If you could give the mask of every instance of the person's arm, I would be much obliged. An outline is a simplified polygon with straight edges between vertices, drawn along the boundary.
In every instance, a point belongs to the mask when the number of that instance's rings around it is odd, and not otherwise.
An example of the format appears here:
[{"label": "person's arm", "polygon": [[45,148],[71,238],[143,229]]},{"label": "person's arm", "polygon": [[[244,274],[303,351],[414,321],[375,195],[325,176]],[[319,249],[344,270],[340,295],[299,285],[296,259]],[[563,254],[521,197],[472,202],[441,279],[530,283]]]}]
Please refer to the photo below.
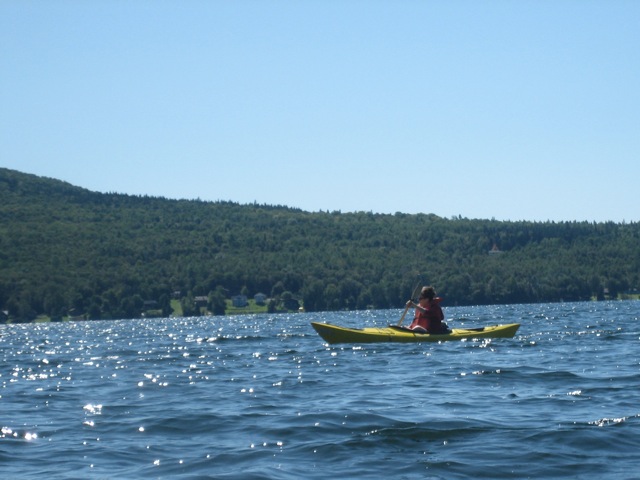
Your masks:
[{"label": "person's arm", "polygon": [[426,309],[425,309],[419,305],[414,303],[412,300],[409,300],[406,305],[412,306],[413,307],[419,310],[420,312],[425,313],[426,311]]}]

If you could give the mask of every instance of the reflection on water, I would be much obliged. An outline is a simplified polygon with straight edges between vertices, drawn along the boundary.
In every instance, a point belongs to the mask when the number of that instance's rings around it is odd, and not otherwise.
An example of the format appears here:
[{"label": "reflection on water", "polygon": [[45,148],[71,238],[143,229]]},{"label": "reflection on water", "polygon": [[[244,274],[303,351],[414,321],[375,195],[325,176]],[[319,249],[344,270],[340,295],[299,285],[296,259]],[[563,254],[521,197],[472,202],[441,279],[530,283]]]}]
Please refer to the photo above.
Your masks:
[{"label": "reflection on water", "polygon": [[18,325],[0,325],[0,464],[6,478],[42,475],[54,478],[226,477],[230,478],[380,478],[381,471],[398,478],[490,478],[553,477],[608,478],[638,469],[640,458],[632,454],[640,445],[640,365],[638,358],[638,302],[618,302],[445,308],[450,326],[472,327],[501,323],[523,323],[515,339],[491,339],[435,344],[382,344],[326,346],[310,326],[312,320],[356,327],[396,324],[401,310],[379,311]]}]

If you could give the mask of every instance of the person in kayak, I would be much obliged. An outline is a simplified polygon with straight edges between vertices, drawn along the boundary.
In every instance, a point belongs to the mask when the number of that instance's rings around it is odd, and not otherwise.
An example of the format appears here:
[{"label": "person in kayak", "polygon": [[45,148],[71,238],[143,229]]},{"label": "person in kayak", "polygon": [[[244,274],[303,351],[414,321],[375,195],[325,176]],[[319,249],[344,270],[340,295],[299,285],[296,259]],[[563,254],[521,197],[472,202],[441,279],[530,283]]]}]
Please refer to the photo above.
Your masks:
[{"label": "person in kayak", "polygon": [[443,312],[440,306],[441,298],[436,296],[435,288],[429,286],[422,289],[419,299],[419,304],[415,304],[411,299],[407,303],[408,306],[412,306],[416,308],[414,319],[408,329],[423,333],[438,334],[449,333],[448,326],[443,322],[444,318]]}]

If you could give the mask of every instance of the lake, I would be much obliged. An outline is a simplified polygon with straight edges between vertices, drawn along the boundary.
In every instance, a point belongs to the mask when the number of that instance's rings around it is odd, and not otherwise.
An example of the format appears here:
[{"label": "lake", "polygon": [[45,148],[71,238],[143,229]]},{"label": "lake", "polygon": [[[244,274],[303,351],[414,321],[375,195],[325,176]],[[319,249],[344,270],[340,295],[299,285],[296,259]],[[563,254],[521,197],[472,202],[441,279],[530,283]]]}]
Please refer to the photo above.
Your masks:
[{"label": "lake", "polygon": [[419,344],[326,345],[310,326],[312,320],[354,327],[382,326],[399,321],[402,310],[314,313],[8,325],[0,325],[0,471],[4,478],[119,478],[311,479],[342,478],[362,479],[543,478],[640,478],[640,301],[461,307],[447,307],[445,298],[444,309],[450,327],[478,327],[500,323],[522,323],[516,338]]}]

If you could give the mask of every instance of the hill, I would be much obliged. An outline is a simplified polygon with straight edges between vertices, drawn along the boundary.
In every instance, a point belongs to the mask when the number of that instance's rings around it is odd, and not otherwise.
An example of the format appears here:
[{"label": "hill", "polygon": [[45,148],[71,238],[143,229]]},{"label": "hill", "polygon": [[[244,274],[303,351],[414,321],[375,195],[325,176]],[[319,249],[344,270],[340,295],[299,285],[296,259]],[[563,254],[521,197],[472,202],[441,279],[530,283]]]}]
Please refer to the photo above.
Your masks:
[{"label": "hill", "polygon": [[231,202],[209,202],[93,192],[59,181],[0,168],[0,307],[15,321],[29,321],[42,314],[57,319],[73,313],[90,318],[136,318],[150,309],[159,315],[171,314],[171,299],[179,299],[185,314],[199,314],[196,297],[206,297],[207,310],[224,313],[224,300],[241,293],[250,297],[260,292],[277,301],[271,306],[283,308],[283,300],[292,309],[298,299],[307,311],[399,307],[407,300],[419,274],[445,298],[445,305],[539,302],[613,297],[638,287],[640,267],[640,224],[573,222],[503,222],[492,220],[446,219],[430,214],[396,214],[308,212],[283,206],[241,205]]}]

